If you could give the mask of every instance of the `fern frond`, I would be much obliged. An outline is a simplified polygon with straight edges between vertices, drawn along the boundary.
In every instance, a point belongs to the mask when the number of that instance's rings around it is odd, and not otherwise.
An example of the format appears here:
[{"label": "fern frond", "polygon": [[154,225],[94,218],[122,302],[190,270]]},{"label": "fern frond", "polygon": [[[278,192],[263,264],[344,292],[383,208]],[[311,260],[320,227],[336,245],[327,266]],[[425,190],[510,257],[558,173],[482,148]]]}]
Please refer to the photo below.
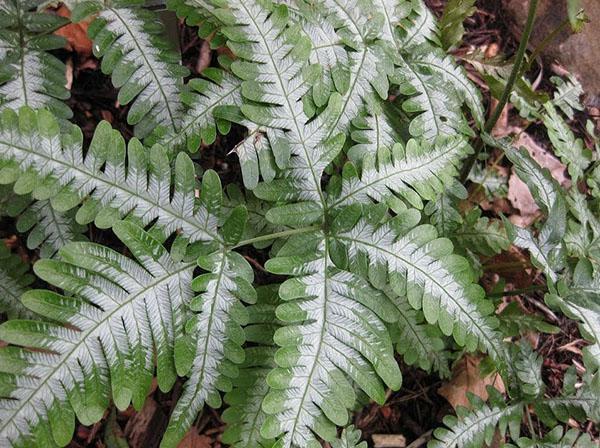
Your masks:
[{"label": "fern frond", "polygon": [[581,103],[580,99],[584,92],[582,87],[578,80],[574,76],[570,75],[566,81],[559,77],[550,77],[551,81],[556,85],[556,89],[554,93],[552,101],[553,105],[560,109],[570,120],[574,118],[574,111],[583,111],[584,107]]},{"label": "fern frond", "polygon": [[352,141],[356,143],[347,151],[348,158],[355,163],[359,163],[365,154],[377,154],[379,150],[386,148],[391,148],[397,143],[403,141],[398,130],[401,126],[396,117],[397,111],[390,107],[386,107],[382,104],[375,108],[381,113],[365,113],[353,119],[351,129],[350,127]]},{"label": "fern frond", "polygon": [[308,123],[309,119],[303,109],[302,98],[308,91],[311,85],[303,74],[310,52],[309,40],[296,30],[292,31],[286,26],[287,10],[284,6],[273,6],[272,12],[254,1],[232,1],[227,4],[227,9],[217,9],[215,12],[227,26],[221,30],[229,39],[228,45],[237,56],[243,59],[234,62],[231,67],[234,73],[243,79],[242,94],[248,102],[240,107],[246,118],[259,126],[265,126],[272,130],[267,134],[277,165],[281,168],[287,166],[289,159],[293,177],[300,186],[306,199],[321,202],[320,183],[321,175],[330,159],[320,160],[324,155],[320,146],[324,137],[323,125],[318,119]]},{"label": "fern frond", "polygon": [[340,439],[333,440],[331,443],[332,448],[367,448],[367,443],[363,441],[363,442],[360,441],[361,435],[361,431],[357,429],[352,425],[343,429]]},{"label": "fern frond", "polygon": [[[238,78],[223,70],[210,67],[202,71],[203,78],[197,78],[190,81],[182,94],[182,101],[186,108],[183,118],[178,121],[176,131],[169,129],[165,135],[157,139],[160,144],[169,149],[183,146],[190,152],[198,151],[201,141],[208,145],[214,143],[218,129],[221,134],[228,134],[231,123],[215,117],[216,112],[221,108],[241,105],[241,83]],[[153,142],[150,138],[149,143]]]},{"label": "fern frond", "polygon": [[265,448],[272,447],[275,441],[271,439],[264,439],[260,434],[260,430],[267,416],[262,409],[262,403],[269,390],[266,380],[268,373],[276,366],[274,361],[275,349],[273,345],[273,334],[278,326],[275,316],[275,308],[279,300],[277,291],[279,285],[270,285],[257,288],[257,303],[246,308],[249,316],[248,324],[245,328],[246,340],[260,345],[245,348],[245,361],[240,367],[240,373],[235,382],[233,389],[225,395],[224,401],[231,406],[223,412],[222,418],[228,425],[223,435],[222,441],[238,448]]},{"label": "fern frond", "polygon": [[571,418],[581,422],[588,420],[595,422],[600,422],[600,404],[598,401],[598,395],[600,392],[600,384],[597,375],[593,376],[589,373],[584,376],[583,380],[579,385],[575,367],[571,366],[565,373],[563,381],[563,388],[560,395],[554,397],[541,399],[534,402],[534,408],[536,413],[544,424],[551,427],[559,422],[566,424]]},{"label": "fern frond", "polygon": [[70,119],[73,111],[63,102],[71,96],[66,88],[65,65],[58,59],[46,51],[64,47],[64,38],[48,33],[68,22],[65,18],[44,13],[29,12],[29,9],[35,5],[19,0],[8,0],[0,3],[0,21],[4,24],[0,36],[0,112],[8,108],[16,110],[25,105],[34,109],[47,108],[62,119]]},{"label": "fern frond", "polygon": [[435,326],[424,323],[422,314],[414,309],[405,297],[395,294],[390,298],[398,310],[399,317],[396,328],[393,324],[391,330],[392,339],[395,343],[397,352],[401,354],[405,362],[409,365],[415,364],[420,368],[426,371],[434,370],[443,378],[449,378],[450,374],[448,353],[444,351],[445,345],[440,332]]},{"label": "fern frond", "polygon": [[14,346],[2,349],[2,356],[12,361],[1,365],[7,386],[3,388],[0,403],[0,445],[11,446],[19,440],[38,446],[65,446],[73,435],[75,415],[84,425],[94,423],[102,417],[111,397],[119,409],[127,408],[131,401],[139,410],[149,390],[154,370],[154,357],[156,352],[158,383],[162,390],[169,390],[176,378],[173,354],[175,335],[181,333],[184,320],[184,306],[191,298],[189,287],[194,267],[192,263],[174,262],[164,247],[140,228],[132,224],[121,222],[112,227],[115,233],[126,245],[136,258],[137,262],[103,246],[90,243],[72,243],[60,250],[60,260],[41,260],[34,267],[36,274],[49,283],[65,290],[69,295],[43,290],[31,290],[24,295],[23,302],[28,308],[52,321],[34,320],[27,321],[13,320],[0,326],[0,337]]},{"label": "fern frond", "polygon": [[[399,23],[399,45],[404,48],[408,49],[421,44],[428,43],[439,44],[439,30],[433,13],[428,9],[423,0],[410,0],[410,12],[403,14],[404,16]],[[386,3],[395,3],[392,1],[386,0]],[[403,7],[408,8],[408,6]]]},{"label": "fern frond", "polygon": [[475,0],[451,0],[445,5],[443,14],[440,20],[439,29],[440,27],[440,36],[444,50],[454,49],[461,43],[465,31],[463,23],[466,19],[474,14],[478,10],[475,6]]},{"label": "fern frond", "polygon": [[533,400],[537,398],[544,392],[545,386],[542,377],[542,364],[543,360],[531,347],[528,342],[522,341],[514,358],[514,363],[519,389],[523,396],[529,400]]},{"label": "fern frond", "polygon": [[551,430],[545,435],[541,439],[537,438],[534,439],[526,437],[519,438],[518,442],[520,447],[528,448],[531,447],[556,448],[563,448],[567,447],[572,448],[597,448],[597,443],[592,440],[589,434],[581,432],[580,430],[573,428],[569,429],[565,434],[563,426],[557,426]]},{"label": "fern frond", "polygon": [[439,428],[434,431],[435,439],[428,443],[428,448],[478,448],[491,443],[497,428],[502,436],[505,432],[508,425],[515,421],[520,423],[523,405],[508,405],[498,404],[489,406],[472,396],[471,401],[475,403],[476,408],[471,411],[464,408],[457,409],[458,417],[446,416],[443,420],[448,429]]},{"label": "fern frond", "polygon": [[560,328],[548,323],[540,314],[531,314],[524,312],[523,308],[516,302],[510,302],[498,315],[501,331],[505,336],[513,337],[526,335],[529,332],[535,332],[551,334],[555,334],[560,332]]},{"label": "fern frond", "polygon": [[[434,225],[440,236],[447,237],[453,236],[461,227],[465,222],[459,210],[459,198],[461,200],[464,187],[456,181],[451,184],[447,191],[439,194],[434,200],[427,203],[424,209],[425,214],[429,215],[429,220],[430,224]],[[459,192],[457,186],[461,188]]]},{"label": "fern frond", "polygon": [[[405,112],[417,115],[412,120],[409,127],[410,134],[415,137],[421,137],[429,141],[433,141],[440,136],[450,136],[455,134],[457,130],[464,133],[469,133],[465,120],[460,111],[460,104],[455,96],[449,95],[449,89],[439,84],[444,82],[439,76],[435,76],[430,70],[419,69],[406,61],[401,61],[395,71],[392,81],[397,85],[401,94],[408,98],[402,102],[402,107]],[[421,51],[429,51],[427,48]]]},{"label": "fern frond", "polygon": [[410,61],[414,66],[430,70],[432,74],[437,75],[443,82],[448,84],[455,92],[460,99],[462,99],[469,108],[478,125],[482,128],[484,120],[484,111],[480,92],[468,78],[466,72],[462,67],[457,65],[449,56],[440,51],[429,51],[424,53],[416,52],[416,58]]},{"label": "fern frond", "polygon": [[[420,0],[415,0],[410,3],[393,0],[380,0],[363,5],[333,0],[328,3],[343,25],[341,36],[357,51],[351,53],[351,74],[350,89],[346,92],[337,129],[344,130],[344,125],[362,109],[355,98],[360,98],[367,103],[373,103],[372,97],[386,98],[390,79],[399,85],[400,93],[410,96],[403,107],[409,113],[417,112],[421,115],[414,118],[410,128],[414,136],[425,135],[430,142],[443,135],[455,135],[454,129],[468,134],[460,109],[461,105],[450,101],[447,91],[455,91],[458,98],[466,100],[479,124],[484,120],[480,96],[467,78],[464,70],[452,64],[451,60],[441,53],[434,51],[434,47],[425,43],[438,43],[436,25],[431,13]],[[418,43],[428,47],[421,50],[422,57],[415,59],[406,51]]]},{"label": "fern frond", "polygon": [[565,252],[558,226],[550,225],[546,225],[541,231],[537,238],[534,235],[531,230],[519,227],[505,219],[504,222],[508,236],[514,245],[529,251],[533,265],[543,271],[547,278],[553,282],[557,282],[559,272],[565,267]]},{"label": "fern frond", "polygon": [[1,186],[0,193],[3,197],[0,201],[0,215],[5,214],[16,219],[16,227],[18,232],[29,232],[26,243],[29,249],[40,248],[40,254],[42,258],[52,257],[62,247],[70,242],[86,240],[82,233],[86,230],[86,226],[78,224],[72,211],[60,212],[52,208],[49,200],[42,200],[32,201],[28,191],[35,186],[36,177],[33,173],[29,172],[19,177],[13,188],[21,194],[16,194],[11,186]]},{"label": "fern frond", "polygon": [[543,116],[543,121],[548,133],[548,136],[553,146],[554,152],[568,167],[568,171],[575,182],[583,175],[583,173],[592,161],[592,151],[588,149],[582,139],[576,138],[573,132],[559,114],[551,103],[544,104],[545,112]]},{"label": "fern frond", "polygon": [[[312,87],[314,102],[313,108],[325,105],[330,93],[336,91],[342,95],[339,111],[329,125],[327,139],[339,132],[347,132],[352,120],[368,111],[373,115],[378,115],[380,120],[386,119],[378,102],[387,98],[389,87],[388,77],[393,73],[393,64],[390,56],[377,38],[381,37],[382,29],[380,18],[381,14],[376,5],[364,1],[352,2],[345,0],[328,0],[322,3],[299,9],[305,16],[316,17],[309,27],[302,25],[313,42],[313,50],[310,57],[310,62],[320,64],[324,73],[322,77],[327,82],[327,78],[332,78],[333,84],[327,91],[325,82],[319,79],[315,80]],[[376,16],[376,20],[371,20],[369,16]],[[294,2],[302,7],[303,2]],[[315,34],[320,38],[314,40]],[[327,54],[324,49],[333,54]]]},{"label": "fern frond", "polygon": [[219,391],[230,391],[232,387],[232,378],[237,378],[239,371],[237,365],[244,361],[244,351],[241,346],[246,341],[241,325],[247,325],[249,315],[240,302],[255,303],[256,293],[252,286],[254,275],[251,267],[242,256],[234,252],[220,251],[198,257],[198,265],[208,273],[195,278],[191,288],[200,293],[190,303],[191,310],[199,313],[196,318],[187,324],[188,338],[180,350],[176,351],[176,366],[179,374],[189,376],[184,386],[184,390],[171,415],[169,424],[161,443],[161,448],[176,447],[192,424],[205,403],[216,409],[223,404]]},{"label": "fern frond", "polygon": [[394,145],[392,149],[382,148],[375,154],[365,153],[362,160],[362,167],[360,175],[350,167],[344,170],[341,193],[338,198],[332,198],[332,208],[355,203],[382,202],[394,193],[401,196],[414,206],[422,209],[423,205],[421,198],[432,200],[452,182],[457,172],[457,167],[462,159],[473,151],[464,138],[453,138],[439,139],[434,145],[412,139],[404,147],[400,144]]},{"label": "fern frond", "polygon": [[6,313],[9,319],[27,317],[31,315],[29,311],[21,302],[21,297],[28,288],[34,279],[32,275],[28,273],[29,269],[29,265],[25,263],[16,255],[12,254],[3,243],[0,243],[0,313]]},{"label": "fern frond", "polygon": [[515,149],[508,145],[504,144],[501,146],[507,157],[512,163],[517,175],[528,187],[536,202],[547,216],[550,212],[557,202],[563,202],[562,191],[557,181],[553,178],[548,169],[541,167],[530,155],[525,148]]},{"label": "fern frond", "polygon": [[569,219],[568,226],[564,239],[569,255],[579,258],[586,258],[595,264],[599,262],[597,248],[600,241],[600,219],[594,215],[586,199],[586,196],[573,189],[567,195],[567,203],[570,214],[574,219]]},{"label": "fern frond", "polygon": [[366,101],[370,98],[379,98],[384,100],[388,97],[389,83],[388,76],[392,74],[393,70],[392,58],[386,52],[385,47],[380,40],[384,37],[384,12],[378,2],[374,2],[342,0],[325,0],[323,4],[328,21],[334,26],[343,43],[350,47],[350,73],[349,88],[343,92],[344,96],[344,106],[350,106],[340,118],[337,128],[342,130],[351,118],[356,117],[359,109],[348,104],[349,101]]},{"label": "fern frond", "polygon": [[564,258],[565,250],[563,239],[566,229],[566,203],[559,185],[546,168],[542,169],[523,147],[519,150],[503,146],[505,153],[514,166],[516,174],[528,187],[539,207],[547,214],[548,218],[541,229],[537,238],[533,234],[531,230],[515,226],[506,219],[504,221],[508,236],[514,244],[529,251],[534,265],[543,271],[546,276],[553,282],[557,281],[559,272],[564,266],[565,262]]},{"label": "fern frond", "polygon": [[261,406],[265,397],[270,390],[266,381],[267,375],[275,366],[273,360],[275,353],[275,348],[262,347],[250,347],[245,349],[245,360],[240,366],[240,375],[236,378],[233,390],[225,394],[224,401],[231,406],[222,413],[223,422],[227,423],[227,427],[222,437],[223,442],[237,448],[271,448],[276,441],[261,436],[260,430],[267,417]]},{"label": "fern frond", "polygon": [[104,121],[98,126],[89,150],[84,154],[81,131],[73,126],[69,134],[60,134],[57,122],[48,112],[23,109],[18,116],[11,111],[5,111],[0,118],[0,158],[13,163],[11,174],[14,182],[22,170],[29,169],[37,173],[39,179],[38,186],[44,190],[57,210],[69,210],[86,198],[85,204],[77,212],[78,223],[88,223],[95,219],[99,227],[109,227],[120,217],[131,215],[139,219],[144,225],[154,221],[169,234],[178,229],[191,241],[218,241],[217,229],[217,217],[211,214],[206,207],[197,205],[194,193],[195,173],[191,160],[182,153],[176,159],[174,172],[170,168],[166,152],[161,146],[155,146],[148,152],[137,139],[130,140],[127,152],[123,138]]},{"label": "fern frond", "polygon": [[[270,183],[278,173],[273,151],[266,134],[271,132],[261,132],[259,128],[252,132],[234,148],[240,162],[244,186],[250,190],[254,190],[257,186],[261,177],[265,183]],[[248,126],[253,126],[249,122]]]},{"label": "fern frond", "polygon": [[198,27],[198,34],[200,38],[208,40],[212,49],[223,47],[226,43],[226,39],[220,31],[223,24],[219,18],[213,13],[220,3],[217,3],[212,0],[166,0],[167,8],[171,11],[175,12],[180,19],[185,20],[186,25]]},{"label": "fern frond", "polygon": [[591,264],[588,260],[582,259],[578,264],[575,271],[576,279],[571,285],[559,284],[558,294],[548,294],[545,299],[552,305],[560,308],[567,316],[580,322],[580,331],[585,338],[592,344],[584,349],[584,359],[591,370],[596,371],[600,366],[600,303],[598,299],[598,289],[600,285],[599,275],[593,271]]},{"label": "fern frond", "polygon": [[[467,77],[465,71],[454,63],[449,56],[440,50],[437,27],[432,14],[421,0],[414,0],[405,3],[392,0],[380,0],[376,3],[381,5],[385,24],[384,33],[386,44],[393,47],[396,70],[391,80],[398,85],[400,93],[409,97],[403,103],[404,110],[409,113],[419,113],[411,122],[409,130],[414,137],[422,136],[431,141],[442,135],[454,135],[456,130],[467,135],[471,132],[467,128],[461,111],[462,101],[467,104],[479,126],[483,125],[483,108],[480,94]],[[460,101],[454,101],[450,99],[455,97]],[[451,97],[448,92],[456,93]]]},{"label": "fern frond", "polygon": [[497,170],[488,170],[484,164],[480,163],[476,163],[471,170],[469,174],[468,179],[472,182],[479,185],[485,192],[487,198],[491,200],[495,197],[506,197],[508,190],[508,174]]},{"label": "fern frond", "polygon": [[358,271],[376,285],[389,282],[394,291],[401,295],[406,295],[412,307],[423,310],[427,322],[438,325],[444,334],[453,335],[456,341],[471,351],[480,348],[485,351],[501,366],[506,362],[506,353],[500,337],[496,330],[496,320],[488,315],[493,311],[492,303],[484,300],[484,293],[481,287],[472,283],[473,276],[465,259],[452,254],[453,248],[449,240],[438,238],[435,229],[428,225],[416,226],[420,218],[419,214],[410,209],[388,223],[376,227],[362,219],[349,231],[335,236],[347,248],[347,260],[352,260],[353,269]]},{"label": "fern frond", "polygon": [[[247,191],[244,195],[238,187],[234,184],[229,184],[225,190],[226,194],[224,198],[223,210],[227,214],[236,207],[240,206],[244,206],[248,213],[248,219],[245,231],[242,238],[244,240],[258,237],[262,235],[267,235],[290,229],[286,227],[273,225],[266,218],[267,214],[271,207],[269,203],[262,201],[255,197],[252,193]],[[270,246],[273,240],[267,240],[254,243],[254,247],[259,248],[264,248]]]},{"label": "fern frond", "polygon": [[462,227],[452,234],[453,241],[456,241],[458,246],[486,256],[492,256],[500,253],[508,249],[510,245],[506,230],[503,224],[500,220],[494,220],[481,216],[481,210],[477,207],[470,211],[465,217]]},{"label": "fern frond", "polygon": [[146,137],[158,126],[172,132],[178,132],[182,118],[183,106],[180,96],[184,76],[189,72],[180,63],[180,57],[170,46],[162,36],[163,28],[154,12],[140,8],[109,7],[103,9],[90,26],[89,33],[94,42],[93,49],[96,56],[102,59],[101,70],[107,74],[111,74],[113,84],[119,89],[118,99],[121,104],[131,104],[127,117],[128,123],[135,126],[135,134],[140,138]]},{"label": "fern frond", "polygon": [[303,31],[309,38],[312,44],[309,60],[311,64],[316,64],[322,68],[320,75],[313,83],[311,95],[304,98],[305,104],[316,109],[326,105],[330,93],[336,91],[342,94],[347,91],[350,82],[349,61],[349,56],[334,27],[331,18],[323,20],[326,5],[301,1],[285,2],[291,14],[290,15],[294,21],[299,23]]},{"label": "fern frond", "polygon": [[29,232],[27,240],[27,247],[30,249],[39,248],[41,258],[52,257],[61,248],[71,242],[87,240],[82,234],[86,230],[86,226],[79,224],[75,221],[74,213],[66,212],[68,213],[57,212],[51,205],[49,200],[33,202],[26,211],[20,215],[17,221],[17,230],[21,232]]},{"label": "fern frond", "polygon": [[373,399],[380,403],[385,400],[383,382],[394,389],[400,387],[401,375],[392,353],[392,345],[383,322],[395,319],[394,309],[384,295],[370,287],[367,282],[355,275],[335,268],[329,258],[329,242],[319,232],[292,238],[280,251],[277,257],[268,261],[266,267],[270,272],[295,276],[282,284],[279,291],[280,297],[287,302],[277,307],[277,317],[287,324],[275,332],[275,342],[282,347],[274,357],[279,366],[270,373],[267,379],[271,389],[263,404],[263,409],[271,415],[261,430],[264,437],[282,436],[281,447],[320,447],[315,434],[331,442],[336,436],[335,425],[345,425],[348,419],[347,409],[354,405],[354,391],[347,379],[352,380]]}]

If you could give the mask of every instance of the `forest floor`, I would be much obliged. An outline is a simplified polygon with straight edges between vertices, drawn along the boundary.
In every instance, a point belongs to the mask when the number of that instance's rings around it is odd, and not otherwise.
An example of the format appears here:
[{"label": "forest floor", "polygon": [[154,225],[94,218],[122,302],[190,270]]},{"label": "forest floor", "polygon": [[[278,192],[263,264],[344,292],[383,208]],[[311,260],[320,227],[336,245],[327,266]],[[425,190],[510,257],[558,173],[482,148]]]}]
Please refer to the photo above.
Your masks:
[{"label": "forest floor", "polygon": [[[409,447],[414,448],[425,446],[434,428],[439,427],[443,416],[453,412],[453,407],[464,403],[466,391],[483,394],[485,385],[490,384],[502,389],[497,378],[480,378],[478,358],[469,356],[456,361],[452,377],[445,380],[411,366],[402,366],[404,378],[401,390],[390,394],[384,406],[370,404],[354,415],[353,422],[363,432],[363,436],[370,446]],[[101,73],[98,61],[91,55],[81,34],[86,31],[76,27],[67,32],[75,51],[59,51],[59,56],[67,62],[69,78],[72,82],[70,106],[75,114],[74,120],[83,130],[88,142],[99,120],[107,120],[129,139],[133,132],[126,122],[127,108],[117,103],[117,94],[108,77]],[[181,382],[170,392],[164,395],[156,387],[140,413],[130,409],[123,412],[109,411],[102,421],[90,427],[78,426],[71,448],[94,447],[113,447],[152,448],[158,445],[174,403],[181,392]],[[556,334],[531,333],[530,338],[544,357],[543,376],[551,395],[561,390],[563,374],[569,365],[581,365],[581,349],[584,343],[575,324],[544,307],[542,291],[510,297],[525,312],[538,314],[561,330]],[[478,48],[488,56],[513,55],[517,41],[506,26],[507,20],[499,0],[479,0],[477,4],[477,12],[466,21],[464,43],[454,53],[459,57]],[[497,284],[499,268],[507,285],[516,289],[543,284],[538,272],[529,265],[527,256],[516,250],[511,250],[484,262],[483,285],[490,290]],[[216,169],[224,183],[240,181],[236,158],[226,153],[241,136],[241,131],[234,131],[197,155],[203,168]],[[217,54],[198,38],[195,29],[179,24],[179,43],[185,64],[194,75],[215,62]],[[181,446],[191,448],[221,447],[220,436],[224,426],[219,411],[207,407],[198,418],[192,431]],[[522,210],[516,208],[510,192],[503,199],[490,202],[479,191],[470,191],[469,201],[478,201],[490,216],[515,216],[518,220]],[[518,113],[507,109],[495,131],[500,134],[509,128],[521,125]],[[15,235],[14,229],[2,227],[1,236],[19,247],[24,257],[35,257]],[[549,147],[545,134],[534,125],[526,130],[532,142],[544,150]],[[264,255],[250,249],[245,254],[259,270],[264,262]],[[487,87],[477,74],[467,66],[472,78],[481,87],[487,106],[490,100]],[[113,241],[110,232],[96,232],[87,236],[92,240],[102,242]],[[446,2],[442,0],[427,0],[428,5],[440,16]],[[546,70],[536,84],[540,90],[548,87],[551,70]],[[510,172],[500,160],[493,168],[509,182]],[[576,132],[582,129],[589,112],[577,117],[574,127]],[[590,426],[582,429],[597,437],[597,429]],[[517,189],[512,197],[520,195]],[[493,155],[489,160],[497,160]]]}]

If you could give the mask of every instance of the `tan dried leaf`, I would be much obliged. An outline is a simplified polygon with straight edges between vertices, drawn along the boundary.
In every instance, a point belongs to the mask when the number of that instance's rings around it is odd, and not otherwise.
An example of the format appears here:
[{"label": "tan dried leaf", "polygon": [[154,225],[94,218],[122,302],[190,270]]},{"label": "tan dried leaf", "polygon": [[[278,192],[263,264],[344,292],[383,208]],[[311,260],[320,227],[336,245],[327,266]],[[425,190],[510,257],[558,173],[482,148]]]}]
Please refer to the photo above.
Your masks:
[{"label": "tan dried leaf", "polygon": [[[510,219],[512,223],[522,227],[530,226],[539,216],[539,208],[535,202],[526,184],[517,177],[513,172],[509,179],[507,196],[513,207],[520,211],[520,215],[512,215]],[[566,168],[564,164],[550,152],[540,145],[528,134],[524,132],[520,132],[519,128],[514,128],[513,132],[519,136],[512,145],[516,147],[524,147],[529,153],[543,168],[547,168],[553,177],[563,186],[567,188],[570,186],[570,181],[566,175]]]},{"label": "tan dried leaf", "polygon": [[[88,21],[83,21],[81,22],[68,24],[55,31],[55,35],[63,36],[67,41],[67,49],[72,50],[82,56],[89,57],[92,53],[92,43],[87,34],[89,23]],[[62,4],[55,12],[60,16],[70,18],[71,13],[67,7]]]},{"label": "tan dried leaf", "polygon": [[186,435],[179,444],[177,448],[211,448],[211,440],[208,436],[198,434],[197,429],[193,427],[187,432]]},{"label": "tan dried leaf", "polygon": [[486,388],[489,384],[494,387],[501,393],[505,393],[505,387],[501,378],[497,373],[492,374],[485,377],[481,377],[479,365],[482,358],[472,355],[464,355],[454,367],[452,378],[438,389],[438,393],[444,397],[455,409],[459,406],[468,407],[470,406],[467,396],[467,391],[479,396],[482,400],[487,400],[488,396]]}]

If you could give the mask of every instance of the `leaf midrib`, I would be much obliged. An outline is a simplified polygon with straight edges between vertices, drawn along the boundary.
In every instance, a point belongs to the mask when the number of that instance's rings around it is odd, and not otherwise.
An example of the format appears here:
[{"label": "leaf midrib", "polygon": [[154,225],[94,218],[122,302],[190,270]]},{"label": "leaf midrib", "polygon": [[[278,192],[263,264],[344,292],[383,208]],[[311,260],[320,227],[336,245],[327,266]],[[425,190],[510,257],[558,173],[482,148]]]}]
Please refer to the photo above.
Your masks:
[{"label": "leaf midrib", "polygon": [[300,418],[300,414],[304,409],[304,405],[308,392],[312,385],[312,378],[318,363],[319,358],[324,342],[324,336],[326,331],[328,290],[327,284],[329,279],[327,266],[329,258],[328,251],[328,243],[326,237],[324,240],[325,247],[322,255],[323,259],[323,280],[324,278],[323,287],[323,306],[321,326],[320,335],[318,339],[318,346],[314,356],[314,360],[306,381],[304,389],[299,406],[294,419],[293,427],[288,433],[293,441],[294,434],[296,433]]},{"label": "leaf midrib", "polygon": [[97,322],[92,328],[82,331],[78,342],[73,344],[73,348],[65,354],[61,354],[61,359],[52,372],[42,382],[38,384],[36,389],[31,393],[27,399],[20,400],[20,405],[12,410],[11,417],[3,421],[0,427],[0,435],[8,425],[12,423],[12,418],[20,414],[21,410],[30,402],[37,393],[41,391],[50,380],[61,368],[64,364],[68,369],[68,363],[73,353],[79,349],[83,345],[87,345],[88,339],[97,330],[106,323],[106,321],[132,303],[141,296],[144,296],[146,292],[154,288],[176,276],[177,277],[185,271],[194,267],[197,263],[186,263],[180,268],[163,276],[148,284],[143,288],[130,296],[128,300],[121,302],[110,313],[105,313],[102,319]]},{"label": "leaf midrib", "polygon": [[299,124],[296,116],[293,112],[293,108],[287,91],[284,85],[283,80],[278,65],[273,56],[270,43],[263,34],[262,29],[256,21],[254,16],[247,7],[245,0],[241,0],[237,3],[243,8],[251,22],[256,32],[262,40],[261,45],[268,56],[270,62],[271,70],[276,76],[277,82],[283,97],[287,105],[286,108],[295,127],[295,133],[300,143],[304,153],[305,160],[309,167],[312,176],[316,191],[318,192],[322,207],[325,211],[327,204],[321,189],[320,174],[318,176],[315,170],[312,159],[309,154],[309,152],[303,137],[305,133],[301,132],[304,127]]},{"label": "leaf midrib", "polygon": [[338,239],[345,240],[355,244],[363,245],[384,253],[399,260],[406,265],[420,272],[433,283],[437,285],[444,293],[460,310],[463,316],[467,317],[479,331],[478,340],[487,341],[488,349],[492,349],[495,354],[495,359],[500,360],[503,358],[502,357],[496,348],[495,343],[487,336],[487,332],[484,331],[477,320],[473,319],[471,315],[465,311],[460,302],[456,300],[446,289],[446,288],[424,270],[416,265],[407,261],[398,254],[376,245],[356,238],[344,236],[337,236]]},{"label": "leaf midrib", "polygon": [[[131,38],[138,50],[144,61],[144,64],[148,69],[151,74],[162,97],[169,116],[170,124],[174,132],[177,132],[177,121],[174,113],[171,109],[171,105],[167,96],[163,88],[158,76],[155,71],[153,65],[149,60],[145,52],[142,48],[135,35],[126,21],[122,18],[117,9],[113,8],[108,8],[122,24]],[[158,63],[167,65],[163,61],[157,60]],[[141,21],[138,17],[134,17],[138,20]],[[132,15],[136,16],[133,12]]]},{"label": "leaf midrib", "polygon": [[[220,241],[218,235],[214,234],[204,227],[200,226],[198,222],[190,220],[186,217],[180,216],[172,210],[167,209],[159,203],[139,195],[136,191],[126,188],[127,183],[121,184],[114,183],[103,177],[100,177],[94,173],[80,168],[76,165],[71,165],[62,160],[54,158],[53,156],[39,153],[31,149],[0,138],[0,150],[1,145],[31,154],[33,157],[45,159],[50,163],[56,164],[66,168],[65,172],[75,172],[80,173],[80,181],[82,177],[85,184],[91,180],[100,184],[105,184],[114,189],[120,190],[126,193],[131,198],[139,198],[140,202],[144,202],[164,212],[163,216],[168,216],[172,219],[188,224],[204,235],[206,241],[214,240]],[[136,206],[130,211],[135,215]],[[67,186],[69,185],[61,182],[61,185]]]},{"label": "leaf midrib", "polygon": [[[458,147],[455,146],[445,152],[439,151],[438,155],[425,161],[421,164],[417,165],[414,167],[401,170],[396,169],[391,173],[385,176],[380,177],[369,183],[363,183],[361,187],[351,191],[347,194],[336,201],[332,206],[332,208],[344,203],[348,199],[364,190],[371,188],[375,185],[382,183],[386,186],[386,181],[391,178],[409,172],[422,169],[432,163],[432,162],[445,157]],[[379,173],[379,169],[373,168],[375,172]],[[409,185],[407,183],[402,180],[402,184]],[[462,141],[457,140],[457,144]],[[431,176],[436,176],[433,172]],[[359,182],[363,182],[361,178]],[[403,161],[399,161],[400,164]]]}]

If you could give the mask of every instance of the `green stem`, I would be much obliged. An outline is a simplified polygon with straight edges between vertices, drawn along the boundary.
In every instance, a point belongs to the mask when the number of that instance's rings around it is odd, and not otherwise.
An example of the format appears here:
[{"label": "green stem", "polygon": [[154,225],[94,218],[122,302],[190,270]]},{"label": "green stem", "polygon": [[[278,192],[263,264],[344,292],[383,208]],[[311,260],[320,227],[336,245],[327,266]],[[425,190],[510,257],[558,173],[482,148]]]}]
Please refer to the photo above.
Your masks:
[{"label": "green stem", "polygon": [[256,243],[256,242],[273,240],[273,239],[286,237],[298,234],[307,233],[313,231],[318,230],[322,227],[319,225],[312,225],[314,226],[305,227],[298,229],[292,229],[288,230],[260,236],[253,238],[241,241],[230,249],[235,249],[243,246]]},{"label": "green stem", "polygon": [[[528,14],[526,23],[518,50],[515,59],[513,67],[501,97],[492,114],[485,123],[483,132],[487,134],[491,133],[509,99],[516,80],[522,75],[521,70],[529,40],[532,32],[537,8],[539,0],[530,0]],[[483,141],[480,137],[475,146],[474,151],[463,167],[460,178],[462,183],[465,182],[484,145]]]},{"label": "green stem", "polygon": [[530,431],[530,432],[531,437],[535,442],[537,439],[531,416],[528,405],[526,403],[525,405],[525,409],[528,422],[528,424]]},{"label": "green stem", "polygon": [[561,24],[550,33],[534,50],[531,55],[527,64],[523,67],[521,75],[530,69],[532,64],[539,56],[544,50],[562,31],[570,25],[569,19],[565,19]]},{"label": "green stem", "polygon": [[534,285],[529,287],[518,289],[505,291],[494,293],[486,294],[490,298],[496,298],[508,296],[512,296],[524,294],[537,291],[547,291],[546,285]]}]

